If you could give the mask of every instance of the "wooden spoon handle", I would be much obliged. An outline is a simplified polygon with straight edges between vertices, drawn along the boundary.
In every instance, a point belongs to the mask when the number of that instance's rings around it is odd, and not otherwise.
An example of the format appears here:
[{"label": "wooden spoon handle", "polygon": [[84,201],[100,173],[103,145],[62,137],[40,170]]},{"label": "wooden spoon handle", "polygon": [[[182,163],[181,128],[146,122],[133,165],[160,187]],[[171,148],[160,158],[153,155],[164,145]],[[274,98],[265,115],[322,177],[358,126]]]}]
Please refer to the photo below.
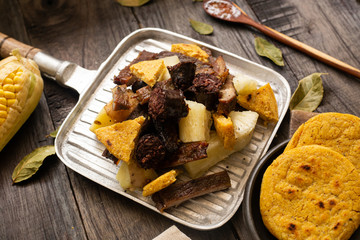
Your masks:
[{"label": "wooden spoon handle", "polygon": [[266,26],[256,22],[250,18],[247,17],[246,23],[252,26],[262,32],[268,36],[273,38],[308,55],[331,66],[348,73],[360,79],[360,70],[349,65],[337,59],[303,43]]},{"label": "wooden spoon handle", "polygon": [[34,55],[42,50],[39,49],[31,46],[18,41],[2,33],[0,33],[0,54],[1,58],[3,58],[8,57],[13,49],[19,49],[21,55],[25,57],[33,59]]}]

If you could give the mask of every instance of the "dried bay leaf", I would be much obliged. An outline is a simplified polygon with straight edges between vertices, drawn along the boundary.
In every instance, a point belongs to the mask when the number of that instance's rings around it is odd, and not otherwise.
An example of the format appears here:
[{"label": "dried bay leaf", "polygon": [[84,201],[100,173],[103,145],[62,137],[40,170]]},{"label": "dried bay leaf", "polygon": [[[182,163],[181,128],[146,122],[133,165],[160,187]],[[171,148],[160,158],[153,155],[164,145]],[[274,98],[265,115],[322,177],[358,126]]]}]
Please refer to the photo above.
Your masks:
[{"label": "dried bay leaf", "polygon": [[116,1],[122,5],[122,6],[133,7],[137,7],[141,6],[150,1],[151,0],[118,0]]},{"label": "dried bay leaf", "polygon": [[212,33],[213,33],[213,27],[211,25],[198,21],[191,19],[189,19],[191,25],[194,30],[199,33],[203,35],[208,35]]},{"label": "dried bay leaf", "polygon": [[56,138],[60,127],[57,128],[57,129],[52,132],[47,136],[49,136],[53,138]]},{"label": "dried bay leaf", "polygon": [[258,55],[266,57],[272,60],[276,65],[280,66],[284,66],[284,63],[281,50],[266,40],[260,37],[256,37],[255,40],[255,49]]},{"label": "dried bay leaf", "polygon": [[55,154],[55,147],[52,145],[48,146],[39,147],[32,152],[23,158],[13,171],[12,177],[13,183],[18,183],[27,179],[34,175],[38,170],[43,163],[44,159],[49,156]]},{"label": "dried bay leaf", "polygon": [[295,91],[290,100],[290,104],[289,108],[292,110],[301,110],[311,112],[317,108],[321,102],[323,97],[323,86],[321,78],[322,73],[314,73],[299,81],[298,87]]}]

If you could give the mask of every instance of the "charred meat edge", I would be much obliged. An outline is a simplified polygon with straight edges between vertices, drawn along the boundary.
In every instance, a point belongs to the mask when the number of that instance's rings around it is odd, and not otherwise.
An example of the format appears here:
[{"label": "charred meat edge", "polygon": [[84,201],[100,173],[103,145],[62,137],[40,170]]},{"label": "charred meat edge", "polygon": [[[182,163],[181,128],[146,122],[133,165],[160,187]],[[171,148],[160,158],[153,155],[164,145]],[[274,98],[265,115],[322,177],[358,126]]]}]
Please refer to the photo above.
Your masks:
[{"label": "charred meat edge", "polygon": [[236,105],[237,97],[235,88],[233,84],[233,77],[232,75],[228,75],[226,80],[225,83],[220,91],[219,97],[218,112],[219,114],[223,114],[227,115],[232,111],[235,109]]},{"label": "charred meat edge", "polygon": [[176,206],[187,200],[213,192],[223,190],[231,187],[230,178],[226,170],[220,172],[194,179],[189,181],[171,185],[168,187],[156,193],[152,197],[152,199],[155,203],[157,209],[162,212],[166,209],[171,207]]},{"label": "charred meat edge", "polygon": [[160,166],[162,168],[166,168],[179,166],[189,162],[202,159],[207,157],[207,153],[206,151],[208,147],[208,143],[204,141],[200,141],[198,142],[182,143],[177,151],[171,156],[169,160]]}]

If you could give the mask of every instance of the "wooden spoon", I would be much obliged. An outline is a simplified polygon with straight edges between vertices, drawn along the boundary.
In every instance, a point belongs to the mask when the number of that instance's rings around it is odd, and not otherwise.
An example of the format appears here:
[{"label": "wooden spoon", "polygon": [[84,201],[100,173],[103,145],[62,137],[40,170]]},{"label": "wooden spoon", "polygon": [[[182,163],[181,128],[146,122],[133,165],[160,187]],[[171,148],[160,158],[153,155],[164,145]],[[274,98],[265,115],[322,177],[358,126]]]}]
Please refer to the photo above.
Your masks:
[{"label": "wooden spoon", "polygon": [[360,70],[353,67],[320,51],[305,44],[299,41],[266,26],[256,22],[252,19],[238,6],[234,3],[228,0],[204,0],[203,5],[204,10],[210,15],[216,18],[227,21],[246,24],[255,28],[260,31],[266,35],[275,39],[308,55],[314,58],[327,64],[350,74],[360,79]]}]

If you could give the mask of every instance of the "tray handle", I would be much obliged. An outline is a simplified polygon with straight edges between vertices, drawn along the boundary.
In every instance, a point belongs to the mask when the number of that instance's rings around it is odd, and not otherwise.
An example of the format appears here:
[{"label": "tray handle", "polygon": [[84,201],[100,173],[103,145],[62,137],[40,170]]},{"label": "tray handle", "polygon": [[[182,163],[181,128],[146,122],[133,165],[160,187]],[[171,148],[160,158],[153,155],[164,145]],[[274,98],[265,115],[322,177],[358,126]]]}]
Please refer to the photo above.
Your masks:
[{"label": "tray handle", "polygon": [[68,87],[75,89],[78,93],[82,93],[84,89],[88,86],[88,83],[93,81],[96,71],[90,70],[85,69],[73,63],[66,61],[59,60],[43,52],[42,50],[26,44],[12,38],[0,32],[0,54],[1,58],[8,57],[13,49],[19,49],[21,55],[27,58],[33,59],[37,63],[42,74],[52,79],[56,80],[60,85]]},{"label": "tray handle", "polygon": [[41,50],[32,46],[25,44],[10,37],[5,34],[1,33],[0,34],[0,56],[3,58],[8,57],[13,49],[18,48],[21,54],[21,55],[31,59],[39,52],[41,51]]}]

